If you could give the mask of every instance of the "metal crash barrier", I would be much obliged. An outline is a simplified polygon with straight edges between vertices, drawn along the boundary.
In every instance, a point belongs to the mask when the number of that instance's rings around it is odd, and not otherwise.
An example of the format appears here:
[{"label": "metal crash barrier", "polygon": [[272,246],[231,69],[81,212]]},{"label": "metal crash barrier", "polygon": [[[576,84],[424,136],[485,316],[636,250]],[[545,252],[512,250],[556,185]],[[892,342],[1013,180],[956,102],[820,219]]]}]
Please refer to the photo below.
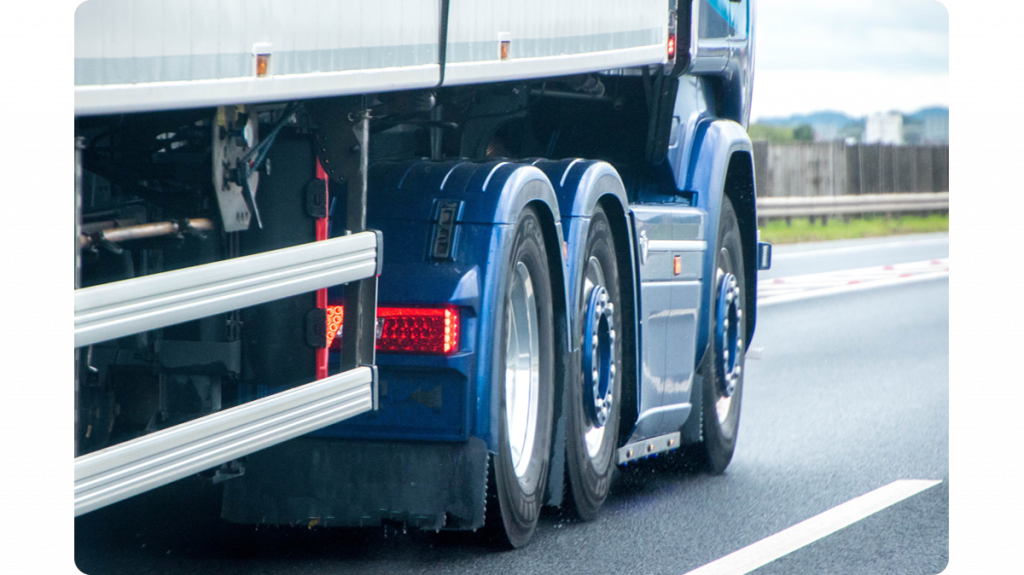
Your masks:
[{"label": "metal crash barrier", "polygon": [[893,212],[939,211],[949,210],[949,192],[935,192],[933,193],[897,193],[827,196],[809,196],[765,197],[757,198],[757,218],[832,215]]}]

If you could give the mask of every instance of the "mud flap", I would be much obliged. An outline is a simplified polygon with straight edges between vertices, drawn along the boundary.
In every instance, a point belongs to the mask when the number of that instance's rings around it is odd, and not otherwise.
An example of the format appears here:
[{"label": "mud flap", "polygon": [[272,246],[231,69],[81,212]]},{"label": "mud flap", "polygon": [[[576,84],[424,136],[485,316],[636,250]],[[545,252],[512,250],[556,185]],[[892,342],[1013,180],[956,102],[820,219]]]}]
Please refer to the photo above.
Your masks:
[{"label": "mud flap", "polygon": [[247,456],[245,475],[225,483],[222,517],[228,521],[245,524],[344,526],[375,526],[386,520],[401,522],[424,529],[476,529],[484,525],[488,454],[485,441],[472,436],[466,443],[429,443],[300,439],[278,445]]}]

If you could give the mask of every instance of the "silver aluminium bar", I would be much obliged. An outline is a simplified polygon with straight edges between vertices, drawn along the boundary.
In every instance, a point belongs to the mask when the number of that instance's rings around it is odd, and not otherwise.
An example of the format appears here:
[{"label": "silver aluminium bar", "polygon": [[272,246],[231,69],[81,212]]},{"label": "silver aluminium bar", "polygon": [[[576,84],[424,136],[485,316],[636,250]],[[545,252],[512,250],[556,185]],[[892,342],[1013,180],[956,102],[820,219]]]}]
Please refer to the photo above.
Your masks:
[{"label": "silver aluminium bar", "polygon": [[79,347],[258,304],[335,285],[372,277],[377,273],[378,235],[372,231],[249,256],[87,288],[75,290],[75,346]]},{"label": "silver aluminium bar", "polygon": [[649,252],[704,252],[707,248],[707,242],[703,240],[649,240],[648,245]]},{"label": "silver aluminium bar", "polygon": [[320,428],[372,409],[375,395],[375,367],[361,367],[204,417],[76,458],[75,463],[75,512],[77,516]]},{"label": "silver aluminium bar", "polygon": [[[82,252],[79,248],[79,231],[82,226],[82,148],[83,142],[82,138],[75,138],[75,291],[76,295],[82,284]],[[79,373],[78,368],[79,355],[78,346],[75,346],[75,456],[78,457],[78,403]]]}]

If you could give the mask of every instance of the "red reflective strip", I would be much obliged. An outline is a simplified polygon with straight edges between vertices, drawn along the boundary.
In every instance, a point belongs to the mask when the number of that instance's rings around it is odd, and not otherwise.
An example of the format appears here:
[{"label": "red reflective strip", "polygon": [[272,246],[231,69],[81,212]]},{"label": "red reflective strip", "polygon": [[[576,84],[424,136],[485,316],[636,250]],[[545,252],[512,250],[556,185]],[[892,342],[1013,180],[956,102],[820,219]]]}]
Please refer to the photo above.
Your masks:
[{"label": "red reflective strip", "polygon": [[[333,338],[328,329],[328,346],[324,348],[316,348],[316,363],[317,379],[323,379],[329,376],[328,367],[328,349]],[[323,241],[328,239],[328,218],[318,218],[315,220],[316,230],[316,241]],[[320,309],[325,309],[328,307],[327,302],[327,288],[317,290],[316,295],[316,306]],[[325,191],[328,185],[327,180],[328,178],[318,159],[315,168],[315,177],[325,181]],[[325,193],[325,199],[329,198],[329,194]]]}]

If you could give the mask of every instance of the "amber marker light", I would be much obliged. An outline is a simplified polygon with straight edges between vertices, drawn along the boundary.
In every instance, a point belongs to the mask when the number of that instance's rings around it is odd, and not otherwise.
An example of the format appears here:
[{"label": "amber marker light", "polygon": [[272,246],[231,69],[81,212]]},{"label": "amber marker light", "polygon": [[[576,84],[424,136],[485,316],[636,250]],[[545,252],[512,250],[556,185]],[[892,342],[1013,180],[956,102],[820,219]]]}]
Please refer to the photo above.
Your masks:
[{"label": "amber marker light", "polygon": [[682,266],[681,265],[681,255],[675,255],[673,259],[673,267],[674,275],[680,275]]},{"label": "amber marker light", "polygon": [[257,77],[266,77],[268,74],[270,54],[258,54],[256,57],[256,73]]}]

